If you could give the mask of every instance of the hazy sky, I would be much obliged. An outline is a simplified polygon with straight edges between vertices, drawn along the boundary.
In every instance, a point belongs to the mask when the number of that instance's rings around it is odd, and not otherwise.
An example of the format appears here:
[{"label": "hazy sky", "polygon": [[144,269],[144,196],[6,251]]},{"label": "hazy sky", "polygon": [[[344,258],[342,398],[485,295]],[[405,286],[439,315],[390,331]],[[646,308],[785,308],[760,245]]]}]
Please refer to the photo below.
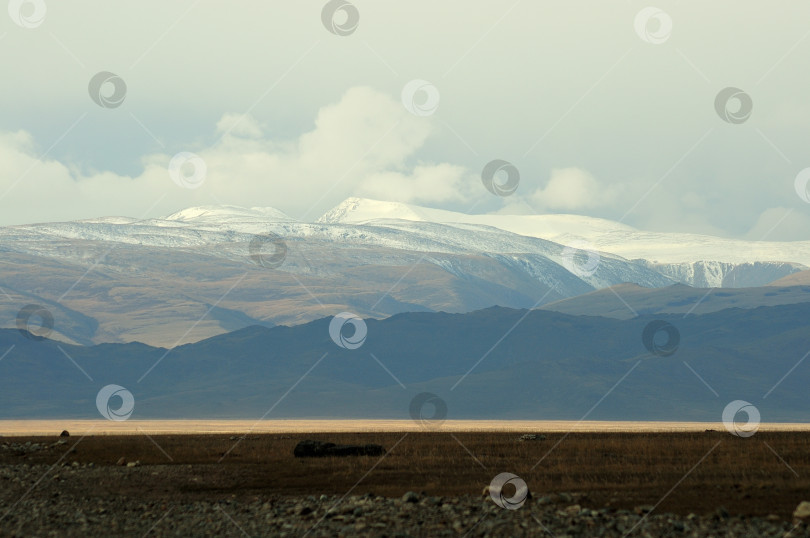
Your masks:
[{"label": "hazy sky", "polygon": [[[810,205],[798,196],[793,180],[810,165],[810,4],[717,1],[709,3],[663,2],[644,12],[649,4],[626,1],[606,2],[355,1],[334,17],[336,36],[323,23],[325,1],[281,2],[192,0],[123,2],[79,0],[72,2],[10,2],[8,13],[0,17],[0,225],[109,215],[161,216],[192,205],[226,204],[274,207],[309,221],[349,196],[365,196],[470,212],[577,213],[620,220],[642,229],[695,232],[773,240],[810,239]],[[481,171],[493,158],[509,161],[520,171],[521,182],[512,197],[496,197],[482,186]],[[173,156],[184,151],[198,155],[207,169],[199,185],[173,181],[168,169]],[[725,109],[733,122],[721,119],[715,97],[726,87],[740,88],[752,101],[750,117],[734,120],[740,101],[732,98]],[[118,75],[118,95],[109,79],[92,100],[88,86],[99,71]],[[431,83],[414,101],[401,96],[414,79]],[[354,9],[360,18],[356,29],[346,15]]]}]

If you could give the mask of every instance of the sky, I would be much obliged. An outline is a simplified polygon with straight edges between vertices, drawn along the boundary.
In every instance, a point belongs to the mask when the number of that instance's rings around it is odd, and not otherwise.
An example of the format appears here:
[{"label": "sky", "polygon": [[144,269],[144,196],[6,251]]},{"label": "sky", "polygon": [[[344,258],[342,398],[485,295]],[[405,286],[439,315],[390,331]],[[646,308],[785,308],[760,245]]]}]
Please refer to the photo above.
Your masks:
[{"label": "sky", "polygon": [[[473,213],[571,213],[613,219],[645,230],[689,232],[762,240],[810,240],[810,203],[801,173],[810,167],[810,3],[785,3],[777,9],[762,2],[716,1],[709,5],[683,2],[513,1],[281,1],[145,0],[135,3],[83,0],[68,3],[12,0],[0,23],[0,225],[111,216],[156,217],[197,205],[273,206],[300,220],[313,220],[348,197],[359,196]],[[494,159],[510,163],[519,173],[518,186],[509,197],[491,193],[482,182],[482,171]]]}]

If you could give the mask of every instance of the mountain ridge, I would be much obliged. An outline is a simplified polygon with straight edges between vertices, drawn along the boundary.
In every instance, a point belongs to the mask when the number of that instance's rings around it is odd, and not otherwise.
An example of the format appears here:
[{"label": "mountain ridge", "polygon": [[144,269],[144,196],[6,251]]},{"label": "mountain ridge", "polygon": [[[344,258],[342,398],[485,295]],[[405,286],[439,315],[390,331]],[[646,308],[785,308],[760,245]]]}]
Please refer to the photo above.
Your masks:
[{"label": "mountain ridge", "polygon": [[[411,215],[413,220],[434,220],[445,223],[460,222],[486,224],[506,231],[559,242],[579,240],[591,241],[596,249],[614,253],[629,259],[643,258],[655,263],[681,263],[687,261],[710,261],[723,262],[758,261],[792,262],[810,266],[810,241],[774,242],[741,240],[687,233],[667,233],[643,231],[624,224],[606,219],[569,214],[515,215],[492,214],[472,215],[405,204],[360,198],[349,198],[325,214],[320,218],[331,223],[368,223],[377,219],[392,218],[407,220],[403,215]],[[673,253],[677,246],[682,249],[690,247],[708,255],[693,256],[683,252]],[[743,245],[751,246],[750,256],[746,258],[736,254]],[[645,241],[643,247],[627,246],[634,241]],[[656,256],[641,250],[653,247]],[[800,246],[800,253],[790,251]],[[389,213],[399,216],[391,217]]]},{"label": "mountain ridge", "polygon": [[[367,337],[358,349],[341,349],[330,337],[330,316],[292,327],[249,327],[169,350],[140,344],[102,344],[88,347],[27,339],[17,330],[0,330],[0,349],[14,347],[3,362],[4,376],[0,376],[0,416],[4,418],[97,418],[95,395],[106,384],[117,384],[132,392],[136,402],[134,418],[287,418],[322,416],[408,419],[410,401],[421,392],[432,392],[448,404],[448,418],[577,420],[587,413],[592,420],[718,420],[726,403],[739,398],[757,405],[765,422],[807,422],[809,370],[797,363],[810,347],[806,325],[810,303],[749,308],[732,308],[700,315],[647,315],[627,320],[495,307],[462,314],[432,313],[403,313],[384,320],[366,320]],[[645,347],[643,334],[651,322],[668,322],[679,334],[679,343],[673,353],[661,354]],[[86,372],[86,376],[66,358],[65,353]]]},{"label": "mountain ridge", "polygon": [[[617,223],[577,216],[483,216],[466,216],[468,222],[433,222],[424,218],[464,220],[455,213],[364,199],[350,199],[312,223],[296,221],[275,208],[241,208],[234,206],[203,206],[188,208],[163,218],[141,219],[113,217],[0,228],[0,250],[5,254],[0,269],[0,284],[8,300],[0,303],[0,327],[14,327],[17,314],[26,304],[38,303],[50,308],[55,319],[54,336],[66,342],[123,342],[135,340],[165,346],[195,341],[249,324],[297,324],[347,310],[365,318],[382,318],[405,311],[467,312],[493,305],[521,308],[535,307],[627,282],[650,288],[664,287],[678,281],[701,287],[758,287],[804,269],[800,264],[767,261],[658,263],[645,259],[630,259],[601,248],[598,241],[562,243],[536,236],[564,231],[592,234],[607,226],[610,231],[599,236],[646,234]],[[543,234],[523,235],[492,225],[505,223],[546,223]],[[341,222],[362,209],[368,215],[380,216],[362,224]]]}]

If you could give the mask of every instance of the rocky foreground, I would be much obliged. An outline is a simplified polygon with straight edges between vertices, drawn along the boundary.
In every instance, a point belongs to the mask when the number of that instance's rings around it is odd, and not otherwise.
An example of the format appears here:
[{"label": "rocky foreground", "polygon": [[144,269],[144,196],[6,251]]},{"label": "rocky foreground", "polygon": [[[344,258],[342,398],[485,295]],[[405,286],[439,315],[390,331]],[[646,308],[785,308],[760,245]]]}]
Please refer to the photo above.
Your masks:
[{"label": "rocky foreground", "polygon": [[[514,511],[496,506],[489,496],[432,497],[409,492],[396,499],[367,494],[360,496],[272,496],[238,499],[212,491],[199,500],[174,502],[170,499],[138,500],[125,495],[105,495],[101,485],[95,492],[92,483],[136,482],[168,471],[147,465],[109,467],[77,464],[53,465],[0,465],[0,484],[3,493],[0,518],[0,535],[5,536],[322,536],[555,536],[734,536],[747,537],[776,536],[810,536],[807,524],[799,517],[790,522],[774,515],[764,518],[731,516],[722,509],[709,514],[680,516],[656,513],[651,506],[639,506],[635,510],[591,509],[581,506],[582,495],[562,493],[545,496],[535,495]],[[83,489],[70,487],[80,483]]]}]

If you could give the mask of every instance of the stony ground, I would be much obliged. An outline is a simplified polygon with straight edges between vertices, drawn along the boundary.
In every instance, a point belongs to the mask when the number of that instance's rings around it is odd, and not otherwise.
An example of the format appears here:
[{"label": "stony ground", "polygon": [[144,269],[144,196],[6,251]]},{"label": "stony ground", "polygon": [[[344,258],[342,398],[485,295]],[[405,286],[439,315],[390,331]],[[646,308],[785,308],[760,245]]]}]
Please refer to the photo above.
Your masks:
[{"label": "stony ground", "polygon": [[[158,500],[145,501],[122,495],[105,495],[93,485],[114,482],[165,480],[167,473],[185,477],[191,466],[166,467],[149,465],[105,467],[65,464],[56,466],[23,464],[0,466],[0,481],[3,493],[0,536],[249,536],[401,536],[626,536],[810,536],[807,524],[778,517],[736,517],[719,510],[711,514],[682,516],[649,512],[653,506],[640,506],[633,510],[583,508],[579,503],[579,495],[563,493],[531,498],[516,511],[498,507],[486,496],[435,497],[409,492],[399,499],[373,495],[270,496],[247,499],[196,500],[185,502]],[[217,497],[217,491],[211,491],[209,497]]]},{"label": "stony ground", "polygon": [[[3,438],[0,442],[0,536],[526,536],[810,536],[810,503],[798,503],[810,500],[810,437],[803,433],[765,434],[744,440],[712,434],[606,434],[538,435],[529,440],[511,433],[469,433],[312,434],[314,439],[344,443],[378,443],[387,448],[383,456],[295,458],[293,452],[300,439],[290,435],[162,435]],[[513,511],[497,506],[481,489],[506,470],[523,478],[533,494],[524,505]]]}]

